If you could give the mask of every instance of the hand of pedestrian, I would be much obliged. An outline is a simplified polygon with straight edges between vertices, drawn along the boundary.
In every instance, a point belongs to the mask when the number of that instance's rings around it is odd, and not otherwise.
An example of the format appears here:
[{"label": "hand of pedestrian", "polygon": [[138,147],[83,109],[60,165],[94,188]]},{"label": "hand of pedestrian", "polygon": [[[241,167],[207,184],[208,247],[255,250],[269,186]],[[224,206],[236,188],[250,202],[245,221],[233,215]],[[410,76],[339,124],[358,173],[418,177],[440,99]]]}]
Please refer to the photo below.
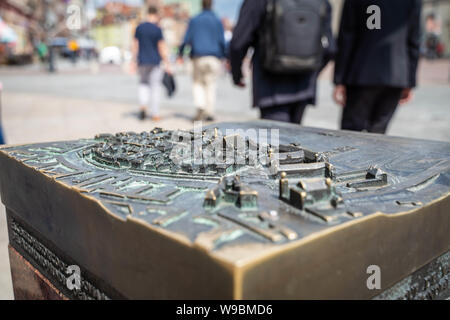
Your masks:
[{"label": "hand of pedestrian", "polygon": [[333,98],[335,102],[339,105],[343,107],[345,107],[346,103],[346,97],[347,99],[346,92],[346,87],[343,85],[337,85],[334,90],[333,94]]},{"label": "hand of pedestrian", "polygon": [[171,63],[167,62],[165,62],[164,65],[164,71],[169,74],[172,75],[173,75],[173,71]]},{"label": "hand of pedestrian", "polygon": [[178,57],[176,61],[178,65],[183,65],[184,63],[184,59],[182,57]]},{"label": "hand of pedestrian", "polygon": [[226,60],[223,62],[224,64],[225,71],[226,70],[229,72],[231,72],[232,68],[231,70],[231,64],[229,60]]},{"label": "hand of pedestrian", "polygon": [[130,74],[136,74],[137,72],[138,66],[137,68],[137,63],[135,62],[131,62],[130,65],[129,70]]},{"label": "hand of pedestrian", "polygon": [[402,91],[402,93],[400,101],[400,105],[403,105],[408,103],[412,101],[414,97],[414,93],[412,89],[411,88],[407,88]]}]

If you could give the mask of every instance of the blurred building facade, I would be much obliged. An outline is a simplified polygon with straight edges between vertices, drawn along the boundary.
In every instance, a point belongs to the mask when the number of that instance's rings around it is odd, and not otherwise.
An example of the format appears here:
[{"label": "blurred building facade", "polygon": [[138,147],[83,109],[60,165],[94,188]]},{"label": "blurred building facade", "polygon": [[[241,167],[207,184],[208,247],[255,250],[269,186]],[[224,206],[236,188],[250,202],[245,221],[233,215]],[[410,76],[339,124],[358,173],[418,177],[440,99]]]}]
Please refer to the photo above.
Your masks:
[{"label": "blurred building facade", "polygon": [[[42,41],[49,42],[49,38],[70,36],[71,32],[66,26],[67,5],[72,1],[60,0],[0,0],[0,17],[5,24],[14,31],[15,38],[13,43],[2,43],[2,48],[0,48],[0,60],[7,58],[15,57],[32,56],[37,42]],[[76,2],[81,6],[85,0],[80,0]],[[4,51],[7,46],[7,52]]]},{"label": "blurred building facade", "polygon": [[[33,53],[36,41],[48,41],[53,37],[91,37],[95,39],[99,50],[109,46],[115,46],[123,50],[130,50],[135,28],[145,17],[147,5],[157,5],[161,10],[162,16],[161,25],[170,48],[174,51],[181,41],[190,17],[198,13],[201,9],[201,0],[142,0],[142,6],[132,6],[123,1],[105,1],[102,7],[91,6],[90,14],[84,14],[82,29],[76,32],[68,30],[66,26],[67,14],[67,5],[75,3],[82,7],[85,12],[93,0],[0,0],[0,16],[2,23],[13,30],[14,36],[14,43],[0,42],[0,61],[12,52],[16,55],[29,55]],[[425,34],[426,18],[433,13],[439,26],[437,34],[442,42],[445,56],[450,57],[450,0],[423,0],[424,4],[423,17],[423,29]],[[333,29],[337,34],[339,26],[341,12],[344,0],[330,0],[334,13]],[[237,11],[242,0],[234,0],[233,5]],[[226,5],[231,7],[231,1]]]},{"label": "blurred building facade", "polygon": [[139,23],[145,19],[147,7],[151,5],[159,7],[162,16],[161,23],[165,38],[170,49],[174,52],[179,45],[186,29],[189,18],[194,14],[199,11],[201,0],[190,0],[186,1],[172,0],[147,0],[143,6],[131,6],[121,3],[110,2],[103,7],[97,8],[97,14],[92,25],[92,36],[96,41],[99,49],[112,46],[117,47],[124,51],[130,51],[135,29]]},{"label": "blurred building facade", "polygon": [[[137,10],[141,13],[134,19],[131,27],[120,27],[125,29],[124,33],[130,32],[145,14],[145,8],[149,5],[154,5],[160,7],[163,15],[162,26],[164,30],[165,36],[170,46],[174,47],[180,42],[190,16],[197,14],[201,9],[201,0],[142,0],[147,6],[142,6]],[[441,26],[439,36],[444,46],[445,56],[450,57],[450,0],[423,0],[424,5],[423,14],[423,29],[425,34],[425,22],[426,18],[430,13],[434,13]],[[345,0],[329,0],[333,7],[333,29],[337,35],[339,27],[342,8]],[[113,44],[113,39],[121,38],[118,31],[113,32],[107,32],[103,37],[108,39],[106,42]],[[134,17],[136,9],[123,9],[121,13],[125,16],[130,15]],[[120,47],[128,47],[130,43],[123,43]],[[237,1],[235,6],[239,6],[239,1]]]},{"label": "blurred building facade", "polygon": [[2,39],[0,45],[0,63],[5,63],[5,60],[11,55],[25,55],[34,53],[32,43],[33,36],[37,36],[39,32],[39,22],[43,15],[42,7],[39,5],[38,1],[31,1],[25,4],[24,1],[12,0],[2,0],[0,3],[0,18],[2,19],[3,29],[14,35],[9,37],[9,39]]},{"label": "blurred building facade", "polygon": [[91,35],[96,41],[98,49],[102,49],[108,47],[117,47],[121,49],[129,49],[131,46],[131,41],[134,28],[141,15],[141,7],[133,7],[122,3],[114,2],[108,2],[105,6],[97,8],[95,17],[91,23]]}]

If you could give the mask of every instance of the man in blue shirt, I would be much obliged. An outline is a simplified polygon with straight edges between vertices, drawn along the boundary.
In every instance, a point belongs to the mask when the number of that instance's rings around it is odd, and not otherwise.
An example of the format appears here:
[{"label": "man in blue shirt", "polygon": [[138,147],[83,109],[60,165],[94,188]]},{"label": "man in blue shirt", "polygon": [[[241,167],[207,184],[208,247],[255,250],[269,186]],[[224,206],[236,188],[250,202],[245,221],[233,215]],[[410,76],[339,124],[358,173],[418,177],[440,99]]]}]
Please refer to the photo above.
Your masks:
[{"label": "man in blue shirt", "polygon": [[194,121],[214,121],[214,112],[216,99],[217,79],[221,70],[221,59],[225,58],[225,54],[226,46],[223,26],[220,20],[212,10],[212,0],[202,0],[203,12],[192,19],[189,24],[183,43],[180,48],[179,53],[179,62],[182,62],[183,53],[186,46],[189,46],[191,50],[191,57],[193,61],[193,89],[194,101],[198,111]]},{"label": "man in blue shirt", "polygon": [[[171,73],[167,47],[164,40],[161,28],[157,25],[159,20],[157,7],[150,7],[148,11],[147,21],[138,26],[135,33],[135,39],[133,47],[134,61],[137,61],[140,79],[139,93],[139,97],[141,108],[139,118],[143,121],[146,117],[146,112],[149,102],[151,102],[151,113],[153,121],[160,121],[159,109],[162,79],[164,71]],[[164,70],[160,67],[162,61],[164,65]]]}]

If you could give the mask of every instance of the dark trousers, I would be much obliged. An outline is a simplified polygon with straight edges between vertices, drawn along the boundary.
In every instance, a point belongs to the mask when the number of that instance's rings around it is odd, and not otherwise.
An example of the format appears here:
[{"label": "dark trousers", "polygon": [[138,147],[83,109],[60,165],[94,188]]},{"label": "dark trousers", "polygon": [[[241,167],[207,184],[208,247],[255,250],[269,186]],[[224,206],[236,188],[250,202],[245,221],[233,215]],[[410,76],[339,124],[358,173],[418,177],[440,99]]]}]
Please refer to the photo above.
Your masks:
[{"label": "dark trousers", "polygon": [[341,127],[343,130],[364,131],[383,134],[386,133],[388,126],[398,106],[403,89],[390,87],[373,87],[347,86],[347,101],[343,113]]},{"label": "dark trousers", "polygon": [[260,109],[261,113],[261,119],[278,121],[283,122],[287,122],[297,124],[301,124],[307,104],[305,101],[299,101],[299,102],[263,108]]}]

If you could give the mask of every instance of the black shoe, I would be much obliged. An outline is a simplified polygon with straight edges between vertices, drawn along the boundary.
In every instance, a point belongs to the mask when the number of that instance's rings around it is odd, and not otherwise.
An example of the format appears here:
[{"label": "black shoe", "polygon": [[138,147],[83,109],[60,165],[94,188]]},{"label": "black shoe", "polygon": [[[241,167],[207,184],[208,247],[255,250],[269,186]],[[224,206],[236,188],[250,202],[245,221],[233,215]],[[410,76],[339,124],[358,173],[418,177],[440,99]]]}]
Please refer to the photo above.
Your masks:
[{"label": "black shoe", "polygon": [[212,122],[216,121],[215,120],[215,118],[213,116],[209,115],[205,118],[205,121]]},{"label": "black shoe", "polygon": [[146,115],[147,116],[145,111],[140,111],[139,116],[138,115],[139,120],[144,121],[146,119]]}]

